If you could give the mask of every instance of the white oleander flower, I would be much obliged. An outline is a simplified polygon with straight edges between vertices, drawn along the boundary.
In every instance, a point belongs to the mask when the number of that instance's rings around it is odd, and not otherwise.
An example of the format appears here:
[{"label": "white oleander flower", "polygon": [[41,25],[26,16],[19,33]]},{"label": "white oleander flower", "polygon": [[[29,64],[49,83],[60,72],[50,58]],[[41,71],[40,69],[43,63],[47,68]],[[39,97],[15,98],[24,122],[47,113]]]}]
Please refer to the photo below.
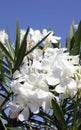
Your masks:
[{"label": "white oleander flower", "polygon": [[58,41],[62,38],[60,37],[54,36],[54,32],[52,31],[48,31],[45,29],[43,29],[42,33],[44,38],[44,36],[45,36],[50,32],[52,33],[42,42],[45,44],[50,43],[48,44],[53,43],[58,43]]},{"label": "white oleander flower", "polygon": [[[10,118],[16,118],[18,115],[18,119],[22,121],[27,120],[29,118],[29,110],[34,113],[34,114],[39,112],[40,107],[41,107],[45,110],[50,108],[51,104],[51,101],[53,97],[54,99],[54,95],[50,92],[49,91],[48,85],[47,84],[44,79],[44,76],[38,73],[31,73],[27,75],[27,73],[24,73],[24,76],[23,74],[21,70],[21,68],[19,72],[18,70],[14,73],[13,77],[14,79],[11,83],[11,88],[14,93],[15,94],[16,94],[15,100],[11,103],[10,102],[9,108],[10,106]],[[13,113],[14,111],[15,115],[13,117]],[[15,105],[15,108],[16,106],[15,110],[13,110]],[[27,112],[28,114],[24,114]],[[20,109],[21,107],[22,109],[22,110]],[[28,116],[25,116],[26,115]]]},{"label": "white oleander flower", "polygon": [[[79,68],[75,70],[73,76],[72,77],[68,77],[66,78],[61,82],[60,83],[60,84],[55,87],[55,90],[56,92],[61,94],[62,93],[64,95],[66,95],[65,98],[68,96],[73,97],[77,94],[78,90],[80,92],[81,90],[81,67],[76,67]],[[81,94],[81,93],[80,93],[80,94]]]},{"label": "white oleander flower", "polygon": [[77,94],[77,90],[76,81],[71,78],[68,78],[66,79],[60,83],[60,84],[55,87],[55,90],[57,93],[66,95],[65,98],[68,96],[72,97],[75,96],[76,92]]},{"label": "white oleander flower", "polygon": [[[33,30],[31,27],[28,35],[27,38],[27,50],[29,50],[33,47],[42,39],[42,35],[40,31],[38,30]],[[22,30],[21,28],[20,33],[20,41],[22,41],[26,32],[26,30]]]},{"label": "white oleander flower", "polygon": [[[33,30],[31,27],[28,35],[27,38],[27,50],[29,50],[33,47],[46,36],[49,32],[49,31],[48,31],[45,29],[44,28],[41,34],[40,30]],[[52,33],[42,42],[44,45],[54,43],[58,43],[58,41],[62,38],[60,37],[54,36],[54,35],[53,31],[50,31]],[[22,30],[21,28],[20,33],[20,43],[22,41],[26,32],[26,30]]]},{"label": "white oleander flower", "polygon": [[[75,73],[78,68],[79,67],[74,65],[79,65],[79,57],[77,56],[69,56],[69,53],[65,53],[64,50],[66,49],[62,48],[64,49],[58,49],[48,48],[46,51],[45,56],[42,60],[40,64],[38,61],[35,63],[37,68],[41,71],[41,70],[45,73],[45,77],[47,78],[45,78],[48,84],[54,86],[56,85],[55,90],[55,91],[59,93],[64,93],[65,95],[68,90],[68,95],[71,95],[69,96],[76,94],[77,90],[76,81],[75,81],[70,77],[73,77]],[[73,86],[72,89],[70,87],[73,83],[74,85],[74,91],[75,92],[71,93],[71,90],[72,92]]]},{"label": "white oleander flower", "polygon": [[[6,30],[0,30],[0,41],[4,46],[8,51],[7,41],[8,43],[8,34],[4,31]],[[0,48],[0,52],[2,56],[4,53]]]},{"label": "white oleander flower", "polygon": [[8,34],[4,31],[6,30],[1,30],[0,33],[0,40],[4,45],[5,43],[8,39]]},{"label": "white oleander flower", "polygon": [[30,32],[29,33],[32,39],[35,43],[37,43],[42,39],[42,35],[40,31],[41,30],[34,30],[31,28],[30,27]]},{"label": "white oleander flower", "polygon": [[[21,121],[28,120],[30,115],[30,111],[34,113],[35,114],[39,112],[39,108],[42,107],[44,110],[49,109],[51,102],[51,98],[52,100],[53,96],[50,92],[46,92],[42,90],[38,89],[34,90],[33,91],[29,89],[27,93],[27,90],[24,91],[22,90],[26,89],[22,87],[21,91],[23,92],[20,92],[24,94],[21,94],[16,97],[16,101],[11,103],[10,102],[8,106],[10,107],[10,112],[9,114],[10,118],[14,118],[19,117],[17,118]],[[26,91],[26,93],[24,92]]]},{"label": "white oleander flower", "polygon": [[[69,56],[69,53],[64,53],[64,50],[66,49],[56,49],[50,48],[46,50],[44,57],[41,62],[41,63],[37,61],[36,61],[34,66],[35,66],[35,64],[38,69],[43,71],[43,73],[44,71],[46,75],[46,79],[49,85],[55,85],[57,84],[62,80],[68,77],[71,77],[74,73],[77,68],[78,67],[73,65],[79,64],[79,58],[77,56],[75,57],[76,61],[75,63],[74,57],[74,55],[72,60],[72,56]],[[71,59],[71,61],[67,60],[70,59]]]},{"label": "white oleander flower", "polygon": [[35,60],[40,61],[41,61],[43,56],[43,50],[36,48],[37,49],[33,50],[33,52],[28,55],[29,59],[33,59],[31,60],[35,61],[33,60],[37,61]]}]

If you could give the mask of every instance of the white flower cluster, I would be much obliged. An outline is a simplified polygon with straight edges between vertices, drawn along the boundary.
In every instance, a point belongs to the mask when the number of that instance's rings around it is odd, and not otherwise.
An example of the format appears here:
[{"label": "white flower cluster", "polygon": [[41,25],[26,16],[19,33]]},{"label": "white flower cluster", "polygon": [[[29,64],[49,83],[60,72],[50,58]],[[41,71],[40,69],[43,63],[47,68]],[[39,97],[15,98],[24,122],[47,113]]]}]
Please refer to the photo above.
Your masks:
[{"label": "white flower cluster", "polygon": [[[57,49],[59,48],[53,48],[49,46],[49,47],[44,50],[37,48],[28,55],[24,57],[23,63],[19,69],[18,71],[17,69],[13,75],[13,79],[11,83],[11,88],[14,93],[14,100],[7,105],[10,107],[10,118],[14,118],[18,117],[19,120],[22,121],[29,119],[30,111],[34,113],[38,113],[41,107],[45,110],[51,107],[51,100],[54,98],[56,98],[53,93],[54,91],[58,93],[63,95],[65,99],[68,96],[75,96],[75,95],[80,88],[81,90],[81,68],[79,64],[79,56],[70,56],[66,49],[67,48],[63,48]],[[39,30],[34,31],[32,28],[29,33],[29,35],[27,41],[32,46],[36,44],[42,37],[43,34],[44,37],[47,33],[47,30],[44,29],[42,34],[41,34]],[[54,37],[53,32],[44,40],[43,44],[47,44],[48,42],[53,43],[57,43],[60,38],[61,37]],[[21,30],[21,42],[25,32],[26,31]],[[53,90],[53,91],[50,91],[50,86],[52,86]]]},{"label": "white flower cluster", "polygon": [[[27,38],[27,49],[29,50],[34,46],[43,38],[50,32],[52,33],[43,41],[43,43],[44,45],[54,43],[54,44],[59,42],[57,41],[61,39],[61,37],[54,36],[54,32],[52,31],[48,31],[45,29],[42,30],[42,34],[40,31],[41,30],[36,30],[34,31],[31,27]],[[26,30],[22,30],[21,28],[20,33],[20,40],[21,42],[26,32]]]}]

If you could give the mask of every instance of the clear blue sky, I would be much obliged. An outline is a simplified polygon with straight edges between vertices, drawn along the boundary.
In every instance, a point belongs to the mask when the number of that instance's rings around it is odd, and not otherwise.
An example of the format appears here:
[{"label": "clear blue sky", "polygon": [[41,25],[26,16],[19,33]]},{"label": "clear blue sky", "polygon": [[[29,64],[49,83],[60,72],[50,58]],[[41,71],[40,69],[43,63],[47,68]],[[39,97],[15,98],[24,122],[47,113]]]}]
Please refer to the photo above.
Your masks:
[{"label": "clear blue sky", "polygon": [[26,29],[29,26],[33,28],[33,29],[37,29],[42,30],[44,28],[48,29],[52,29],[55,30],[55,34],[62,37],[62,41],[61,39],[62,44],[65,44],[65,39],[67,35],[72,21],[73,21],[74,19],[75,23],[79,23],[79,22],[81,19],[81,0],[0,0],[0,30],[3,29],[8,29],[9,33],[10,31],[11,40],[15,39],[15,31],[16,21],[18,21],[22,29]]}]

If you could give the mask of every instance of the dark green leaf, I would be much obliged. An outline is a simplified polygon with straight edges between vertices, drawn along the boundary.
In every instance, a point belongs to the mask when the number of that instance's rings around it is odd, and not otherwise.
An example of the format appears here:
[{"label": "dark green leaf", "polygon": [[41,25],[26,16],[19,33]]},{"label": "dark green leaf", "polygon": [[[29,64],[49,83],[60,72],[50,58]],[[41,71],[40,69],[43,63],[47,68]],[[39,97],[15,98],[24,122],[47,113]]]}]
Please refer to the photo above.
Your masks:
[{"label": "dark green leaf", "polygon": [[6,57],[12,61],[13,61],[13,59],[11,55],[1,42],[0,43],[0,47],[4,53],[5,54],[5,58]]},{"label": "dark green leaf", "polygon": [[8,40],[5,41],[6,45],[8,49],[8,51],[11,55],[14,60],[14,47],[12,43],[10,41],[10,36],[8,30],[7,32],[8,36]]},{"label": "dark green leaf", "polygon": [[5,65],[3,66],[9,67],[8,64],[6,64],[1,58],[0,60],[0,64]]},{"label": "dark green leaf", "polygon": [[28,28],[23,39],[20,47],[18,51],[17,58],[15,64],[14,71],[18,69],[22,62],[25,55],[26,50],[27,46],[27,37],[29,32],[29,28]]},{"label": "dark green leaf", "polygon": [[54,115],[57,119],[58,121],[62,123],[63,127],[67,129],[67,127],[64,117],[63,113],[59,106],[56,102],[57,101],[52,100],[52,107],[54,111]]},{"label": "dark green leaf", "polygon": [[71,42],[72,39],[74,35],[74,20],[71,25],[68,38],[66,40],[66,46],[68,50],[70,50]]},{"label": "dark green leaf", "polygon": [[74,41],[73,48],[69,49],[71,50],[71,53],[70,51],[71,55],[76,55],[80,54],[80,50],[81,38],[81,20],[78,27],[78,30],[75,32],[74,37]]},{"label": "dark green leaf", "polygon": [[7,43],[7,45],[9,52],[11,55],[14,60],[15,52],[14,54],[14,49],[12,43],[11,44],[9,40],[5,43]]},{"label": "dark green leaf", "polygon": [[8,130],[22,130],[20,128],[14,127],[8,127],[7,126]]},{"label": "dark green leaf", "polygon": [[1,116],[0,118],[0,130],[7,130],[7,129],[2,121]]},{"label": "dark green leaf", "polygon": [[20,48],[20,27],[18,22],[17,21],[16,28],[16,37],[15,50],[15,56],[17,56],[19,48]]},{"label": "dark green leaf", "polygon": [[9,69],[8,69],[2,65],[0,63],[0,68],[2,72],[6,72],[8,75],[10,73]]}]

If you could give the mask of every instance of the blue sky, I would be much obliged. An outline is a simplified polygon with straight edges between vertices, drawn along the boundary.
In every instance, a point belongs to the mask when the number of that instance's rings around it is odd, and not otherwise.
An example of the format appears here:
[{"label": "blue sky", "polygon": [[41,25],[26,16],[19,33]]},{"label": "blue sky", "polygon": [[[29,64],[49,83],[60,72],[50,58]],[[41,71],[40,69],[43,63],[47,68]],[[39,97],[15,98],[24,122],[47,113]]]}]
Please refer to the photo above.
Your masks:
[{"label": "blue sky", "polygon": [[9,31],[11,38],[12,42],[15,38],[15,32],[16,22],[18,21],[22,29],[26,29],[29,26],[33,28],[33,29],[37,29],[41,30],[44,28],[49,29],[53,29],[55,32],[55,34],[62,37],[62,39],[61,41],[63,46],[65,44],[65,40],[69,30],[71,24],[74,19],[75,23],[79,23],[79,22],[81,19],[81,0],[0,0],[0,30],[4,29]]}]

